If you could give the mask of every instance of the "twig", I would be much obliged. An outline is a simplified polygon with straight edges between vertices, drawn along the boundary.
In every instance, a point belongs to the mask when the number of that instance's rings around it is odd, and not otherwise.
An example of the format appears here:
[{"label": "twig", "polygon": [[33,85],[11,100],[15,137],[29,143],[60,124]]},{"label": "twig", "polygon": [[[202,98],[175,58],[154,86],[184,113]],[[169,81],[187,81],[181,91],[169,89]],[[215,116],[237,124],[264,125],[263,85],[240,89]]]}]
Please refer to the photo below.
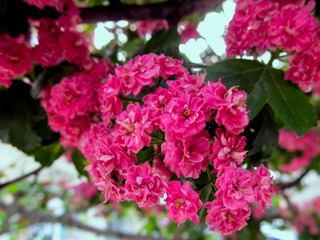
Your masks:
[{"label": "twig", "polygon": [[304,172],[296,179],[294,181],[285,183],[279,184],[278,185],[282,191],[288,188],[290,188],[296,185],[301,182],[301,181],[310,170],[309,166],[308,168],[306,168]]},{"label": "twig", "polygon": [[[10,204],[6,204],[0,201],[0,208],[7,212],[8,211],[12,213],[19,213],[20,217],[28,221],[27,225],[44,222],[59,223],[65,226],[75,227],[82,230],[91,232],[101,236],[114,237],[119,239],[138,240],[155,240],[155,238],[148,236],[144,236],[134,235],[116,232],[103,230],[75,221],[66,214],[58,217],[43,214],[33,210],[27,210],[22,206],[18,205],[14,203]],[[160,240],[165,240],[162,238],[156,238]]]},{"label": "twig", "polygon": [[40,167],[31,172],[17,178],[2,184],[0,184],[0,189],[2,189],[8,186],[9,185],[13,184],[28,177],[32,175],[37,175],[43,168],[44,167]]}]

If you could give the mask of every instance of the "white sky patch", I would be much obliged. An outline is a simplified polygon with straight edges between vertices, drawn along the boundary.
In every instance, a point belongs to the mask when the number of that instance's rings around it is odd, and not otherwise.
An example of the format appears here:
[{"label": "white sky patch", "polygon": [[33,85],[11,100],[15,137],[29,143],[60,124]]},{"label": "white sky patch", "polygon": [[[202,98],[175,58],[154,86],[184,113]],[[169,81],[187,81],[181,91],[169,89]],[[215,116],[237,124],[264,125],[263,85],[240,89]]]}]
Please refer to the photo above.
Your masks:
[{"label": "white sky patch", "polygon": [[99,22],[94,30],[94,43],[95,47],[99,50],[104,46],[108,44],[110,41],[114,39],[115,35],[106,29],[106,24],[101,22]]},{"label": "white sky patch", "polygon": [[179,48],[180,52],[184,53],[189,59],[192,62],[201,64],[202,62],[202,58],[201,60],[200,54],[206,50],[208,46],[206,41],[202,38],[200,38],[196,40],[195,39],[191,39],[187,42],[184,44],[179,45]]}]

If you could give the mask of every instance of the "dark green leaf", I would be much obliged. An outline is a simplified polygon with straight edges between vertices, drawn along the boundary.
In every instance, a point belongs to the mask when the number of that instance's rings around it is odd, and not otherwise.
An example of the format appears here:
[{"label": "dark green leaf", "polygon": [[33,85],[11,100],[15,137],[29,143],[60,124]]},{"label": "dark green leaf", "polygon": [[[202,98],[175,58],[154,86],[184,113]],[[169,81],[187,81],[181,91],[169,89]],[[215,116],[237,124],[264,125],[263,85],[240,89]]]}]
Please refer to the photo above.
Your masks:
[{"label": "dark green leaf", "polygon": [[253,156],[254,155],[260,151],[262,151],[262,158],[268,158],[270,157],[277,146],[278,140],[278,132],[275,124],[273,118],[273,113],[271,109],[266,105],[261,112],[261,118],[255,119],[253,121],[257,120],[257,124],[259,124],[260,128],[256,134],[254,139],[252,143],[252,147],[249,151],[249,156]]},{"label": "dark green leaf", "polygon": [[[212,201],[213,199],[213,195],[212,186],[210,185],[208,186],[207,186],[205,190],[201,192],[200,197],[200,199],[202,202],[204,204],[209,201]],[[199,214],[200,222],[205,222],[205,218],[207,214],[207,211],[206,211],[204,206],[203,205],[199,211]]]},{"label": "dark green leaf", "polygon": [[143,53],[145,54],[150,53],[154,53],[159,54],[164,53],[165,55],[180,59],[181,57],[179,51],[178,52],[180,41],[181,43],[181,37],[178,35],[176,27],[171,27],[168,31],[164,30],[161,30],[154,34],[150,40],[146,43]]},{"label": "dark green leaf", "polygon": [[295,132],[298,136],[302,136],[308,131],[310,127],[317,126],[317,117],[314,109],[306,96],[297,86],[290,82],[284,80],[284,75],[283,71],[274,69],[269,67],[266,72],[267,78],[264,82],[264,86],[266,91],[268,95],[268,101],[270,105],[280,118],[285,122],[287,126]]},{"label": "dark green leaf", "polygon": [[73,69],[74,68],[70,65],[66,63],[62,63],[58,66],[48,68],[44,68],[39,74],[34,82],[30,91],[31,96],[36,99],[37,99],[38,95],[49,81],[53,85],[60,82],[62,78],[68,76],[72,73]]},{"label": "dark green leaf", "polygon": [[90,179],[90,177],[88,173],[84,168],[89,164],[86,160],[82,153],[78,150],[74,150],[71,157],[74,165],[80,175],[85,176],[89,179]]},{"label": "dark green leaf", "polygon": [[32,127],[36,125],[38,121],[42,120],[44,112],[40,106],[40,101],[32,99],[29,94],[30,89],[30,85],[26,84],[21,81],[14,81],[8,90],[0,91],[0,122],[1,128],[0,133],[0,137],[3,141],[11,144],[17,147],[24,152],[28,152],[41,146],[41,142],[42,140],[33,129]]},{"label": "dark green leaf", "polygon": [[34,155],[35,156],[35,160],[41,164],[41,166],[45,166],[43,167],[49,166],[64,153],[64,150],[59,141],[58,141],[46,146],[44,146],[36,151]]},{"label": "dark green leaf", "polygon": [[224,84],[228,87],[235,86],[239,86],[239,89],[246,91],[248,95],[247,102],[247,107],[250,111],[249,116],[251,120],[255,117],[265,104],[269,103],[271,107],[285,124],[291,129],[296,132],[298,136],[302,136],[311,126],[317,126],[316,113],[305,94],[295,85],[290,82],[284,80],[284,75],[283,71],[272,68],[256,61],[233,59],[229,60],[225,60],[205,68],[209,81],[217,81],[221,77]]},{"label": "dark green leaf", "polygon": [[152,159],[154,150],[154,148],[155,147],[151,146],[150,147],[140,150],[136,155],[138,162],[139,165],[142,164],[150,159]]}]

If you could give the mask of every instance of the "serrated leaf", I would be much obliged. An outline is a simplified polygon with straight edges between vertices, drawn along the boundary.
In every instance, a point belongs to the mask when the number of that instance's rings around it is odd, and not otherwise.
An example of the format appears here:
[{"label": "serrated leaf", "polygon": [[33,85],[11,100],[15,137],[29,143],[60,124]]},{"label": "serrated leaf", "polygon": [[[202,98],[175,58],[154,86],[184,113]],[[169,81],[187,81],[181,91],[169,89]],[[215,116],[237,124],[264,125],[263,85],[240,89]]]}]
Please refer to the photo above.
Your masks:
[{"label": "serrated leaf", "polygon": [[86,160],[82,153],[78,150],[74,150],[71,156],[72,161],[75,167],[79,174],[79,175],[86,176],[89,180],[90,178],[90,177],[88,173],[85,169],[86,166],[90,164],[86,161]]},{"label": "serrated leaf", "polygon": [[317,125],[316,113],[305,94],[300,90],[298,86],[284,80],[284,75],[283,71],[272,68],[257,61],[235,59],[225,60],[205,68],[209,81],[217,81],[221,77],[223,82],[228,88],[232,86],[239,86],[239,89],[247,92],[247,108],[250,110],[249,115],[251,121],[254,118],[266,103],[269,103],[271,107],[286,125],[300,136],[301,136],[307,132],[309,128]]},{"label": "serrated leaf", "polygon": [[41,166],[45,167],[49,166],[65,152],[59,141],[58,141],[46,146],[44,146],[36,151],[34,155],[35,156],[35,160],[41,164]]}]

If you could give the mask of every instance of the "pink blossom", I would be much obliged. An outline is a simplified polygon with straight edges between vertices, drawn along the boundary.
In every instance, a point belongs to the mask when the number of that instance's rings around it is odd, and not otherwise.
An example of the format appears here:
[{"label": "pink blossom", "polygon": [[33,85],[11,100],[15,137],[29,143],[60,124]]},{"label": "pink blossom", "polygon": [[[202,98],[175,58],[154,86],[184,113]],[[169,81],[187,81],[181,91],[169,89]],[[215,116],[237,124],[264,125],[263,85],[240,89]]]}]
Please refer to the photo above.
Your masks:
[{"label": "pink blossom", "polygon": [[218,170],[219,173],[222,173],[226,167],[231,166],[235,168],[235,169],[241,166],[243,160],[246,156],[246,152],[245,152],[244,148],[246,144],[246,137],[244,136],[239,137],[238,135],[233,134],[229,133],[225,133],[220,127],[216,131],[216,136],[214,144],[212,146],[212,152],[213,156],[211,158],[214,164],[214,168]]},{"label": "pink blossom", "polygon": [[279,11],[278,7],[278,3],[270,1],[262,0],[257,1],[239,0],[237,3],[235,13],[232,20],[230,22],[225,36],[225,40],[227,47],[226,51],[228,56],[251,54],[255,55],[264,53],[268,48],[275,49],[275,46],[270,43],[269,38],[269,33],[270,21],[273,17],[277,15]]},{"label": "pink blossom", "polygon": [[169,26],[168,27],[168,22],[165,20],[156,20],[152,21],[140,21],[136,22],[137,29],[139,34],[140,38],[143,38],[148,34],[152,35],[158,31],[162,29],[168,30]]},{"label": "pink blossom", "polygon": [[172,181],[168,183],[167,193],[167,197],[165,200],[167,209],[169,213],[172,217],[175,222],[176,220],[179,226],[183,222],[188,218],[189,219],[196,224],[200,223],[199,222],[199,217],[197,214],[197,212],[203,205],[199,197],[198,193],[190,188],[190,182],[186,181],[182,186],[180,181]]},{"label": "pink blossom", "polygon": [[296,53],[289,58],[290,63],[289,67],[285,73],[285,79],[293,82],[294,83],[299,85],[302,90],[306,91],[315,83],[319,83],[320,81],[320,44],[313,44],[312,46],[308,45],[308,50],[306,51]]},{"label": "pink blossom", "polygon": [[180,35],[182,36],[182,40],[181,42],[182,44],[187,42],[191,39],[195,39],[199,38],[199,33],[197,31],[197,26],[194,24],[187,22],[182,28]]},{"label": "pink blossom", "polygon": [[195,76],[189,74],[188,71],[186,71],[180,76],[175,80],[173,81],[167,81],[167,85],[169,86],[169,91],[173,92],[176,95],[178,95],[186,93],[193,94],[198,96],[202,95],[201,94],[202,89],[207,85],[204,82],[206,77],[206,73]]},{"label": "pink blossom", "polygon": [[149,146],[151,141],[151,137],[150,135],[153,131],[152,122],[148,118],[148,112],[145,108],[141,108],[138,103],[133,104],[129,104],[126,110],[121,113],[118,117],[116,121],[116,125],[115,127],[116,131],[114,133],[115,141],[123,146],[129,148],[127,149],[136,153],[141,150],[145,146]]},{"label": "pink blossom", "polygon": [[164,162],[170,165],[173,169],[179,178],[183,175],[183,176],[187,177],[198,178],[202,169],[204,172],[208,165],[209,161],[208,155],[210,154],[210,139],[209,134],[205,131],[204,131],[196,135],[191,136],[182,140],[176,139],[174,134],[166,134],[166,142],[162,144],[161,149],[165,156]]},{"label": "pink blossom", "polygon": [[276,194],[275,189],[272,182],[273,178],[270,176],[270,172],[265,168],[263,164],[262,164],[256,169],[252,168],[251,170],[252,174],[252,181],[254,189],[255,200],[259,203],[260,208],[264,211],[266,205],[269,207],[271,204],[270,198]]},{"label": "pink blossom", "polygon": [[32,54],[32,50],[29,44],[27,39],[22,35],[17,38],[13,38],[5,32],[0,35],[0,80],[2,84],[8,87],[11,83],[10,81],[11,79],[24,74],[28,72],[32,69],[33,58]]},{"label": "pink blossom", "polygon": [[230,166],[225,169],[224,173],[219,176],[216,182],[216,185],[218,189],[216,193],[217,198],[222,199],[224,205],[228,208],[234,210],[247,207],[249,202],[254,202],[254,194],[251,183],[251,175],[249,171],[241,168],[235,169]]},{"label": "pink blossom", "polygon": [[169,102],[173,96],[168,90],[160,87],[157,87],[154,92],[146,95],[143,97],[144,107],[148,109],[150,122],[151,120],[155,126],[159,127],[160,123],[160,117],[163,113],[164,109]]},{"label": "pink blossom", "polygon": [[152,206],[157,203],[160,197],[163,197],[166,190],[167,184],[161,176],[157,174],[153,174],[149,163],[147,162],[139,166],[133,166],[128,170],[127,179],[125,184],[126,190],[126,195],[129,200],[134,200],[138,203],[139,207],[145,207]]},{"label": "pink blossom", "polygon": [[272,44],[278,46],[288,52],[294,51],[299,52],[303,51],[309,48],[312,44],[318,40],[317,31],[320,26],[316,18],[311,15],[310,11],[312,11],[316,2],[311,1],[305,6],[299,6],[295,4],[290,4],[283,6],[278,14],[274,16],[270,22],[270,26],[269,30],[270,35],[269,37]]},{"label": "pink blossom", "polygon": [[217,109],[221,107],[221,106],[228,105],[228,101],[225,98],[226,93],[227,95],[227,90],[225,86],[222,84],[221,79],[221,77],[218,82],[208,82],[208,83],[207,87],[203,88],[202,91],[202,95],[206,103],[209,107],[213,109]]},{"label": "pink blossom", "polygon": [[120,80],[116,77],[112,75],[109,75],[109,77],[105,84],[100,88],[98,90],[98,96],[100,104],[100,108],[103,115],[103,118],[106,124],[110,124],[111,120],[118,116],[122,111],[123,107],[123,103],[119,96],[122,88],[121,85]]},{"label": "pink blossom", "polygon": [[205,203],[204,205],[208,210],[208,214],[205,219],[205,220],[208,225],[210,230],[219,232],[220,233],[226,235],[232,234],[236,231],[242,229],[246,224],[247,226],[246,220],[248,220],[251,213],[250,208],[247,206],[234,210],[226,207],[220,199]]},{"label": "pink blossom", "polygon": [[163,79],[167,80],[169,77],[173,75],[178,76],[182,75],[183,73],[187,71],[182,65],[183,64],[183,60],[180,60],[174,59],[171,57],[166,56],[162,54],[159,56],[155,56],[156,60],[160,67],[160,75]]},{"label": "pink blossom", "polygon": [[195,135],[203,130],[205,126],[205,121],[210,119],[206,119],[206,115],[204,111],[204,103],[203,99],[190,94],[185,94],[171,99],[164,109],[163,113],[160,118],[161,120],[161,129],[166,132],[170,131],[175,133],[176,138],[180,139],[184,139],[190,136]]},{"label": "pink blossom", "polygon": [[156,63],[153,54],[138,56],[134,59],[130,60],[128,63],[123,66],[118,66],[115,70],[116,75],[120,80],[123,88],[122,90],[125,95],[134,94],[132,95],[137,96],[142,90],[143,86],[154,86],[154,79],[158,77],[160,68],[158,64]]}]

